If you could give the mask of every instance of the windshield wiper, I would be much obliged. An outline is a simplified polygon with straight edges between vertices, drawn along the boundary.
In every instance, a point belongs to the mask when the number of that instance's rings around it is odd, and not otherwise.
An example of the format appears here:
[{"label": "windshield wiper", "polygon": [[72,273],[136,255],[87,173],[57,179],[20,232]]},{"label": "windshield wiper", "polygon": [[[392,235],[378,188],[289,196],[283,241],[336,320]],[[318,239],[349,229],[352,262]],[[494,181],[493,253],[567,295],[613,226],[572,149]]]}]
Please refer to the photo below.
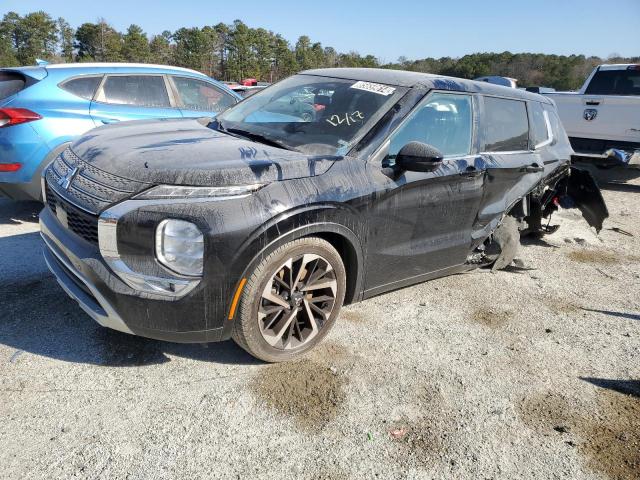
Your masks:
[{"label": "windshield wiper", "polygon": [[261,134],[247,131],[242,129],[232,128],[226,129],[219,124],[221,127],[223,132],[239,135],[240,136],[261,143],[291,151],[299,152],[300,151],[286,144],[279,140],[272,138],[266,136]]}]

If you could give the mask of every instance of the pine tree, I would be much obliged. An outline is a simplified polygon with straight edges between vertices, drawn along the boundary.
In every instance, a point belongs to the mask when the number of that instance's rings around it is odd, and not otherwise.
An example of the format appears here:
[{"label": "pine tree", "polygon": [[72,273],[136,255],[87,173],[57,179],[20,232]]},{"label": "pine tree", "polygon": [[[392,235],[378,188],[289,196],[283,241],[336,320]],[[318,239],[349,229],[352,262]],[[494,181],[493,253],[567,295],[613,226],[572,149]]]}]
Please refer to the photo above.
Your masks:
[{"label": "pine tree", "polygon": [[127,29],[127,33],[123,36],[122,51],[122,55],[125,61],[139,63],[145,63],[149,62],[151,54],[148,38],[140,26],[133,24]]}]

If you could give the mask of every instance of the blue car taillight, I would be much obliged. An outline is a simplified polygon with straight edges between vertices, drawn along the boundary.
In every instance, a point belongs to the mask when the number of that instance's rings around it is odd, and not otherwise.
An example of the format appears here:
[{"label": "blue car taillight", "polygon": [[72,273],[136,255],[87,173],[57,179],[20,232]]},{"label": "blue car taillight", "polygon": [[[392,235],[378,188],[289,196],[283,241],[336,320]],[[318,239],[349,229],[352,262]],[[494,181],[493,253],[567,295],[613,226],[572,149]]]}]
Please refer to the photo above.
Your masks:
[{"label": "blue car taillight", "polygon": [[41,119],[42,116],[30,110],[22,108],[0,108],[0,128],[2,128],[10,126],[29,122]]}]

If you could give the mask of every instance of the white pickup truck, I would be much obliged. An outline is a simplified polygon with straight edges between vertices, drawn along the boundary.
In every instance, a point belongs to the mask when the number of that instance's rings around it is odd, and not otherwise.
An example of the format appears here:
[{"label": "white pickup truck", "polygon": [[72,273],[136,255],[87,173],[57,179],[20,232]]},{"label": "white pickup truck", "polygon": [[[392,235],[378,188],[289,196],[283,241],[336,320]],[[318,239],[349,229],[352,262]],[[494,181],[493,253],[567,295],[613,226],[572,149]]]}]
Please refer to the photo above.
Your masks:
[{"label": "white pickup truck", "polygon": [[605,162],[616,161],[624,163],[636,163],[640,158],[640,65],[628,64],[600,65],[592,72],[578,92],[564,92],[544,93],[557,104],[559,114],[577,157],[599,159]]}]

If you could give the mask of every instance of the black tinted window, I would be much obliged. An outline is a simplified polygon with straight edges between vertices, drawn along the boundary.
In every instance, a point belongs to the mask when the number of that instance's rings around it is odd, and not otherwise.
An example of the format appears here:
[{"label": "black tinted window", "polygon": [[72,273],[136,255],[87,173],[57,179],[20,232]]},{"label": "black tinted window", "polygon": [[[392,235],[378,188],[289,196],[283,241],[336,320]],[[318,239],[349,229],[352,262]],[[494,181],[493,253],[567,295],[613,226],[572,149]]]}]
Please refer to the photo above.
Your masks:
[{"label": "black tinted window", "polygon": [[108,76],[103,87],[103,100],[108,103],[118,104],[133,105],[145,107],[170,107],[170,103],[163,77],[159,76]]},{"label": "black tinted window", "polygon": [[586,90],[586,94],[609,95],[640,95],[640,70],[599,70],[594,76],[590,82]]},{"label": "black tinted window", "polygon": [[531,102],[529,105],[531,128],[530,127],[531,143],[532,146],[537,146],[545,142],[549,139],[549,134],[547,126],[547,122],[543,108],[538,102]]},{"label": "black tinted window", "polygon": [[17,93],[22,90],[25,86],[26,82],[24,76],[18,73],[10,72],[0,72],[0,99],[7,98]]},{"label": "black tinted window", "polygon": [[431,96],[393,136],[390,146],[387,160],[393,160],[401,148],[412,141],[416,141],[428,144],[436,148],[446,156],[460,156],[469,154],[471,149],[472,133],[472,104],[470,96],[435,93]]},{"label": "black tinted window", "polygon": [[508,151],[519,151],[528,149],[528,143],[529,131],[526,106],[523,101],[505,99],[489,97],[484,98],[485,109],[484,122],[486,135],[485,142],[485,151],[489,152]]},{"label": "black tinted window", "polygon": [[92,76],[90,77],[81,77],[69,80],[62,84],[61,88],[73,94],[85,99],[91,100],[93,97],[102,77],[100,76]]},{"label": "black tinted window", "polygon": [[232,96],[216,88],[211,84],[207,82],[195,79],[183,77],[172,77],[177,90],[180,104],[182,108],[189,110],[206,111],[220,113],[236,103]]}]

